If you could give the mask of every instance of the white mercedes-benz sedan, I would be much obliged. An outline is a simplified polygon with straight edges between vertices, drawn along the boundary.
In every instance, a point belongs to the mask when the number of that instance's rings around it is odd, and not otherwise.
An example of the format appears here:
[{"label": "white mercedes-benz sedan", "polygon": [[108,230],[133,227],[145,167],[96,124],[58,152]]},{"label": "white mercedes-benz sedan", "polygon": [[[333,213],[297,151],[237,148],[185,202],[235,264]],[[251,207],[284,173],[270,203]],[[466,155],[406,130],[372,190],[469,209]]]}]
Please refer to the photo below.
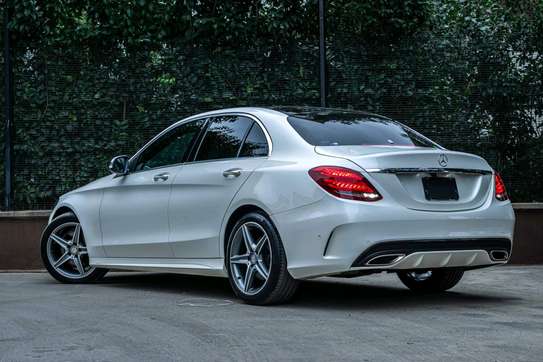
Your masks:
[{"label": "white mercedes-benz sedan", "polygon": [[514,221],[514,213],[502,180],[482,157],[448,150],[402,124],[382,116],[349,110],[300,107],[234,108],[203,113],[176,122],[155,137],[132,156],[116,156],[109,164],[111,174],[60,197],[42,237],[41,252],[44,264],[52,276],[61,282],[74,283],[97,281],[109,268],[160,271],[228,277],[234,293],[248,303],[267,304],[284,302],[294,295],[299,280],[323,276],[351,277],[381,272],[395,272],[407,287],[417,292],[440,292],[456,286],[466,270],[507,263],[511,255]]}]

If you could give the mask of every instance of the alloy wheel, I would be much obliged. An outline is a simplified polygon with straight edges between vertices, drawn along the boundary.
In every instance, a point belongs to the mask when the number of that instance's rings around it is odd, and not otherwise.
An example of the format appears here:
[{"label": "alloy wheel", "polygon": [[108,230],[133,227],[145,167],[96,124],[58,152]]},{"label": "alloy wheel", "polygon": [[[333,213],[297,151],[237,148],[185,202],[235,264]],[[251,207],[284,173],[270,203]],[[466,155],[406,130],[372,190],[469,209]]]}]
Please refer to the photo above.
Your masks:
[{"label": "alloy wheel", "polygon": [[256,294],[264,288],[269,278],[272,262],[272,252],[269,237],[264,228],[255,222],[249,221],[240,226],[235,232],[230,249],[229,261],[231,274],[238,289],[245,294],[250,295]]},{"label": "alloy wheel", "polygon": [[56,227],[51,233],[48,238],[46,247],[47,253],[47,257],[51,266],[60,274],[65,277],[72,279],[84,278],[93,272],[96,268],[90,266],[88,254],[80,224],[76,222],[67,222]]}]

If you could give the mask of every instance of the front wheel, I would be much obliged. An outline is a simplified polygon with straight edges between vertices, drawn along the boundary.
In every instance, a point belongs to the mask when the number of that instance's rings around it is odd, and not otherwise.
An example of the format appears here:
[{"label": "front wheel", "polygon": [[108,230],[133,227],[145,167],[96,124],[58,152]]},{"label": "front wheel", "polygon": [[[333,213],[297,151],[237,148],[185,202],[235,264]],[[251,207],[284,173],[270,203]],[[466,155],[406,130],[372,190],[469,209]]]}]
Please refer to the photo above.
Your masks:
[{"label": "front wheel", "polygon": [[73,214],[64,214],[54,219],[46,228],[43,233],[41,241],[41,255],[43,263],[50,274],[59,281],[65,283],[82,283],[95,281],[100,279],[107,273],[107,269],[99,268],[90,265],[88,252],[84,237],[83,231],[79,222]]},{"label": "front wheel", "polygon": [[262,214],[254,212],[244,215],[234,226],[228,240],[226,256],[225,260],[231,286],[237,296],[248,303],[257,305],[274,304],[285,302],[293,296],[297,288],[298,283],[288,272],[286,255],[280,238],[275,228],[269,219]]},{"label": "front wheel", "polygon": [[423,293],[437,293],[445,291],[452,288],[457,284],[458,284],[462,277],[464,272],[461,270],[433,269],[435,270],[421,271],[406,271],[398,272],[397,275],[403,284],[413,291]]}]

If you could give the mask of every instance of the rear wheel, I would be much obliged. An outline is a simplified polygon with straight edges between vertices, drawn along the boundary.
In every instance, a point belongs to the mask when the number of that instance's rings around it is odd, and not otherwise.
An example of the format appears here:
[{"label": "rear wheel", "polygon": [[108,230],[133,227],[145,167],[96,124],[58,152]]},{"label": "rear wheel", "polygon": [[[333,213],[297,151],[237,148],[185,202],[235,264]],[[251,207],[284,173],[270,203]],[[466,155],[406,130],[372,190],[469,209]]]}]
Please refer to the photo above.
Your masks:
[{"label": "rear wheel", "polygon": [[234,226],[228,240],[226,256],[225,260],[231,286],[237,296],[248,303],[261,305],[282,303],[288,301],[294,294],[297,288],[298,282],[288,273],[286,255],[277,231],[267,217],[262,214],[254,212],[244,215]]},{"label": "rear wheel", "polygon": [[464,272],[461,270],[435,269],[434,270],[422,271],[406,271],[398,272],[397,275],[403,284],[413,291],[423,293],[437,293],[445,291],[454,287],[461,279]]},{"label": "rear wheel", "polygon": [[107,273],[107,269],[97,268],[89,264],[89,257],[84,237],[83,231],[79,222],[73,214],[64,214],[54,219],[47,227],[43,233],[41,241],[41,255],[43,263],[50,274],[59,281],[65,283],[79,283],[92,282],[100,279]]}]

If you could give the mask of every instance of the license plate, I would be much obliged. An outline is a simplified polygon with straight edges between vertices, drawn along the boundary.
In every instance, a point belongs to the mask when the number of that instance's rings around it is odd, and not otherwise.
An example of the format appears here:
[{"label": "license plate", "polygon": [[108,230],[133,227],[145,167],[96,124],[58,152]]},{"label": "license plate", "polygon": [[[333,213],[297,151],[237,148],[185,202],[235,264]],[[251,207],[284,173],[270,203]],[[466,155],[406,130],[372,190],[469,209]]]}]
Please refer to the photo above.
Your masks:
[{"label": "license plate", "polygon": [[427,200],[458,200],[459,197],[455,178],[449,177],[423,177],[422,180],[425,196]]}]

